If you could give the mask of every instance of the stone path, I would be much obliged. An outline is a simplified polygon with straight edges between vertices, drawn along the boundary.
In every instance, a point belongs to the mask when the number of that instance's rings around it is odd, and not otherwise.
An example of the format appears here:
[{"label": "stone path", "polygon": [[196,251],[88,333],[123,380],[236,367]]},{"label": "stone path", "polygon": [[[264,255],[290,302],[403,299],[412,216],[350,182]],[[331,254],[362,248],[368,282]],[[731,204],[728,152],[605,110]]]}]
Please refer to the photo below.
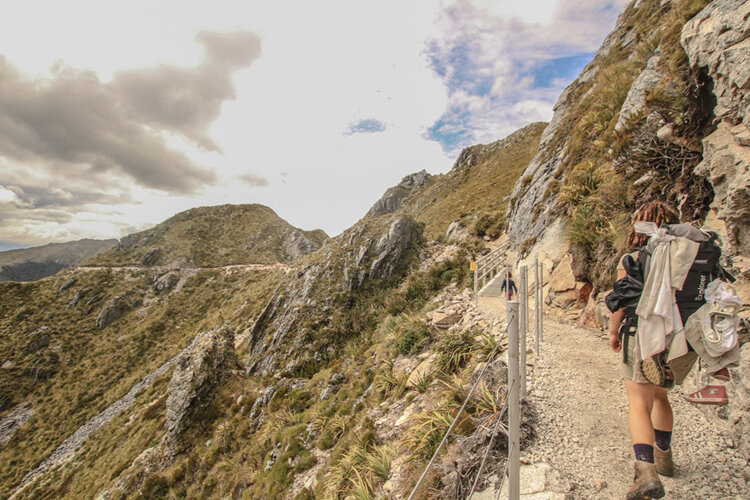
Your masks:
[{"label": "stone path", "polygon": [[[627,400],[619,369],[620,355],[610,351],[605,332],[563,324],[545,316],[544,340],[539,358],[532,351],[533,313],[527,338],[528,400],[538,414],[536,429],[538,437],[532,446],[522,451],[521,462],[527,464],[549,464],[559,482],[553,490],[558,491],[561,483],[569,491],[566,498],[595,499],[610,499],[623,498],[632,481],[633,469],[632,449],[627,424]],[[676,473],[674,478],[662,478],[667,499],[750,499],[750,464],[740,455],[731,439],[721,435],[721,429],[698,409],[681,398],[682,388],[677,387],[670,395],[675,417],[673,445]],[[479,308],[486,316],[505,320],[505,301],[498,297],[480,296]],[[547,495],[522,498],[556,498]]]}]

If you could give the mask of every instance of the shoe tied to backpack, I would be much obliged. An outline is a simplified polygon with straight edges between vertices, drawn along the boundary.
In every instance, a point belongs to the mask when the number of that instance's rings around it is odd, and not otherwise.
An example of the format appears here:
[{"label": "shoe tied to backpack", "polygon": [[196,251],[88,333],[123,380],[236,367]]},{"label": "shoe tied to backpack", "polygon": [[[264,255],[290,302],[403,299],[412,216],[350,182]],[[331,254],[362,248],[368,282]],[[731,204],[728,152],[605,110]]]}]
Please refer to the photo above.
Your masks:
[{"label": "shoe tied to backpack", "polygon": [[662,498],[665,494],[663,486],[659,478],[655,464],[638,460],[635,460],[635,472],[634,483],[627,493],[627,500],[646,500]]},{"label": "shoe tied to backpack", "polygon": [[667,363],[667,356],[665,350],[640,362],[640,370],[645,379],[650,383],[657,386],[669,389],[675,386],[675,378],[672,370]]},{"label": "shoe tied to backpack", "polygon": [[683,399],[691,403],[700,404],[718,405],[721,406],[729,404],[726,389],[723,385],[708,385],[697,391],[683,396]]},{"label": "shoe tied to backpack", "polygon": [[660,449],[658,445],[654,444],[654,460],[657,473],[664,476],[671,477],[674,475],[674,467],[671,447],[665,451]]}]

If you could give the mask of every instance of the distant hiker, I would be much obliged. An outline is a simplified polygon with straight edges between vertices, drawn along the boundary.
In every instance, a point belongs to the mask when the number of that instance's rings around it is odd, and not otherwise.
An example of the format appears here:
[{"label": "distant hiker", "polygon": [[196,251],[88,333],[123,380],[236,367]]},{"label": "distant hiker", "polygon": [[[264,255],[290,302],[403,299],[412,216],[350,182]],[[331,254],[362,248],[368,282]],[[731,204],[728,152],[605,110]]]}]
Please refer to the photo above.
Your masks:
[{"label": "distant hiker", "polygon": [[517,288],[515,283],[512,278],[512,273],[508,272],[507,278],[502,281],[501,287],[501,291],[506,293],[506,297],[508,301],[512,300],[513,294],[517,292]]},{"label": "distant hiker", "polygon": [[[739,348],[732,344],[732,325],[733,301],[741,301],[721,279],[734,280],[719,265],[721,250],[716,243],[716,235],[679,222],[678,213],[663,202],[655,201],[644,204],[635,212],[628,234],[627,245],[629,252],[620,260],[613,292],[606,297],[607,305],[612,312],[609,329],[610,346],[615,352],[624,351],[622,368],[629,405],[628,419],[635,458],[635,480],[627,495],[627,500],[636,500],[664,497],[664,489],[658,475],[673,476],[671,442],[673,415],[666,391],[681,383],[699,356],[715,378],[722,379],[728,376],[727,366],[736,366],[739,355]],[[685,398],[698,403],[726,404],[726,396],[717,398],[714,389],[705,388]]]}]

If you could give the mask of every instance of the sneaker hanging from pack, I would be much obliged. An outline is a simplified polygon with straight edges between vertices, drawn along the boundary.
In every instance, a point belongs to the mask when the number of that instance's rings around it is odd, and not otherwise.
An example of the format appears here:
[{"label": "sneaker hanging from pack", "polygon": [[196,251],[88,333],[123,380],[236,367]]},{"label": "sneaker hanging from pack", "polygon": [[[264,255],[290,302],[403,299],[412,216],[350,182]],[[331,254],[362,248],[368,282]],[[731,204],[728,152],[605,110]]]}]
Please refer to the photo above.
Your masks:
[{"label": "sneaker hanging from pack", "polygon": [[697,404],[703,404],[724,406],[728,404],[728,398],[726,388],[720,385],[707,385],[698,391],[682,396],[686,401]]},{"label": "sneaker hanging from pack", "polygon": [[666,351],[662,351],[640,362],[639,366],[642,374],[647,381],[654,385],[668,389],[674,387],[675,383],[675,378],[672,370],[667,363],[667,355]]}]

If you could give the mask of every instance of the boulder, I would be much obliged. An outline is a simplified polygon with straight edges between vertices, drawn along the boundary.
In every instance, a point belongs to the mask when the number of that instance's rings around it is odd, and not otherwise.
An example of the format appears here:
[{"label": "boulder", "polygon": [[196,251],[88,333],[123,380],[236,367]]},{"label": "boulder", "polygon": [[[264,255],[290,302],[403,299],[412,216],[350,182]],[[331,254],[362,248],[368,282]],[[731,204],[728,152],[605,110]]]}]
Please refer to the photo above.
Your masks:
[{"label": "boulder", "polygon": [[551,288],[557,293],[575,289],[576,285],[576,280],[573,272],[572,265],[573,260],[572,256],[569,252],[559,263],[552,273],[550,283]]},{"label": "boulder", "polygon": [[70,288],[75,285],[78,281],[79,280],[75,277],[65,282],[59,289],[60,292],[64,291]]},{"label": "boulder", "polygon": [[462,242],[467,240],[471,238],[471,235],[466,227],[462,222],[458,221],[453,221],[449,226],[445,234],[445,238],[446,242],[451,243]]},{"label": "boulder", "polygon": [[234,348],[234,332],[228,325],[197,335],[189,347],[180,355],[171,378],[166,405],[166,430],[165,443],[175,452],[179,451],[179,439],[196,414],[209,403],[216,386],[228,376],[230,371],[236,367],[236,360]]},{"label": "boulder", "polygon": [[436,358],[436,354],[433,354],[421,362],[411,373],[406,383],[406,388],[414,388],[422,381],[426,378],[431,376],[435,371],[434,363]]},{"label": "boulder", "polygon": [[629,119],[639,113],[644,107],[647,93],[653,90],[664,76],[658,69],[660,64],[660,54],[658,53],[649,59],[647,66],[634,81],[620,110],[618,120],[615,126],[616,131],[623,130],[626,126]]},{"label": "boulder", "polygon": [[174,272],[170,272],[158,278],[154,284],[154,289],[157,294],[159,294],[170,291],[179,281],[180,277],[178,273]]},{"label": "boulder", "polygon": [[142,265],[150,267],[156,264],[160,259],[162,254],[161,249],[157,247],[158,248],[152,248],[147,251],[143,256],[141,261]]},{"label": "boulder", "polygon": [[590,294],[585,307],[580,316],[580,323],[585,326],[602,330],[608,331],[610,312],[606,306],[604,299],[609,292],[607,291],[596,295]]},{"label": "boulder", "polygon": [[459,322],[461,319],[461,315],[456,313],[448,313],[437,311],[435,311],[432,316],[432,324],[438,327],[443,329],[447,329]]},{"label": "boulder", "polygon": [[115,296],[104,306],[97,317],[96,324],[99,329],[103,329],[110,325],[113,322],[121,317],[130,307],[130,305],[124,297],[120,296]]}]

